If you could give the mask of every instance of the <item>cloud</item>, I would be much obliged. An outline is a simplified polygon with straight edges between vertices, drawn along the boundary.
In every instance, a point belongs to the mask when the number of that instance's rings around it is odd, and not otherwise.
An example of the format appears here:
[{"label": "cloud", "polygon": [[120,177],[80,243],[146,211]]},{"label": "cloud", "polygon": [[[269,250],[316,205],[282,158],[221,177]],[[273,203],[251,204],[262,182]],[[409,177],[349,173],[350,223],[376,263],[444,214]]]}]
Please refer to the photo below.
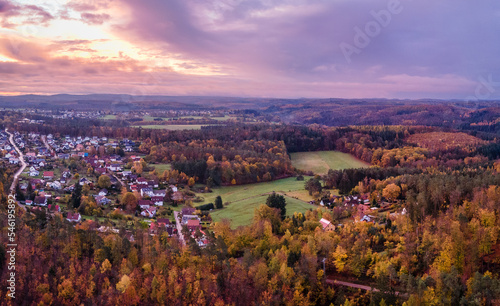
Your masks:
[{"label": "cloud", "polygon": [[[286,79],[297,82],[347,82],[363,84],[376,83],[383,77],[408,75],[418,77],[427,77],[436,80],[448,75],[456,75],[464,79],[474,79],[481,73],[500,69],[500,60],[497,55],[500,50],[500,41],[494,38],[500,25],[497,15],[500,10],[500,3],[491,0],[487,0],[481,5],[467,1],[444,0],[439,2],[428,0],[416,1],[400,0],[401,12],[390,16],[390,24],[380,27],[380,34],[370,39],[368,46],[353,56],[352,63],[347,62],[339,46],[343,42],[354,45],[355,27],[364,29],[368,23],[375,21],[373,14],[388,10],[389,0],[326,1],[321,0],[301,1],[297,0],[279,1],[198,1],[192,2],[177,0],[159,2],[154,0],[137,1],[123,0],[133,11],[133,20],[125,27],[119,28],[118,34],[125,39],[140,41],[146,44],[162,44],[166,50],[180,54],[186,58],[216,64],[243,77],[260,78],[275,81]],[[460,79],[452,79],[456,84],[460,84]],[[394,88],[394,93],[399,93],[398,88]]]},{"label": "cloud", "polygon": [[111,16],[107,14],[103,13],[102,14],[82,13],[81,16],[81,20],[85,23],[90,24],[94,24],[100,25],[109,20]]},{"label": "cloud", "polygon": [[[30,5],[14,4],[10,1],[4,0],[0,0],[0,21],[3,27],[8,28],[12,28],[19,25],[46,25],[55,18],[47,10],[40,6],[36,5]],[[14,22],[12,18],[20,18],[21,21],[18,20]]]},{"label": "cloud", "polygon": [[[68,30],[68,35],[43,43],[21,40],[0,41],[0,53],[19,62],[1,64],[0,73],[19,73],[34,84],[46,84],[45,90],[64,91],[74,89],[96,92],[140,89],[154,94],[175,93],[286,97],[398,97],[421,98],[425,97],[458,98],[473,94],[479,78],[500,70],[500,42],[497,38],[500,25],[500,2],[493,0],[485,0],[479,4],[465,0],[401,0],[399,13],[386,14],[394,0],[173,0],[166,1],[152,0],[77,0],[51,10],[44,6],[27,5],[12,1],[0,0],[0,22],[12,28],[12,24],[49,24],[55,19],[62,19],[88,27],[96,37],[111,29],[110,37],[119,37],[117,41],[110,40],[100,45]],[[353,46],[358,50],[350,55],[350,63],[340,46],[344,43]],[[152,73],[158,73],[154,86],[140,83]],[[59,79],[63,85],[50,84],[42,77]],[[78,85],[73,76],[81,75],[82,84]],[[359,39],[364,39],[366,44],[359,46]],[[32,74],[26,74],[26,67],[30,67]],[[367,35],[370,30],[376,30],[374,35]],[[12,77],[8,82],[15,85]]]}]

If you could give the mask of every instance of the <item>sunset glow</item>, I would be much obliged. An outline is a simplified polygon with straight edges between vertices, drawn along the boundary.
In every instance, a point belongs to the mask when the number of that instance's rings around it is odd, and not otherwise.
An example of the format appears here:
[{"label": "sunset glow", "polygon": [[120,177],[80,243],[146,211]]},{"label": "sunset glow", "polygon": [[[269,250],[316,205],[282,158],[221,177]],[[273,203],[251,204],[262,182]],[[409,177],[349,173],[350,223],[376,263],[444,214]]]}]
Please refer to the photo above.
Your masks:
[{"label": "sunset glow", "polygon": [[[207,95],[273,97],[316,97],[449,98],[465,99],[474,93],[482,77],[500,81],[498,56],[500,45],[497,35],[500,24],[500,3],[490,0],[484,1],[479,5],[470,1],[414,1],[404,0],[350,1],[298,0],[276,1],[215,0],[210,1],[96,0],[70,1],[0,0],[0,94],[19,93],[55,94],[60,93],[121,93],[155,95]],[[500,97],[500,89],[488,90],[487,99]]]}]

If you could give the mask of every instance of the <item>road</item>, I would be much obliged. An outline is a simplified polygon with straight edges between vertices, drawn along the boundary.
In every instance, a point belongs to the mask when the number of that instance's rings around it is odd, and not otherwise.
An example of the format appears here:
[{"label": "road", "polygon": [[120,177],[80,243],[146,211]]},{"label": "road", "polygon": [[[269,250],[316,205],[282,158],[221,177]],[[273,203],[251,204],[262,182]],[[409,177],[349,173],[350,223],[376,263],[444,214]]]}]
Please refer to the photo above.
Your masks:
[{"label": "road", "polygon": [[176,224],[179,240],[183,246],[184,245],[186,244],[185,241],[182,231],[182,226],[181,222],[178,217],[179,212],[175,211],[174,210],[174,215],[176,223]]},{"label": "road", "polygon": [[25,163],[24,155],[17,146],[14,141],[12,133],[8,132],[8,129],[5,129],[6,133],[9,134],[9,140],[10,142],[17,152],[19,156],[19,159],[21,163],[21,168],[15,173],[12,184],[10,188],[11,193],[15,193],[16,184],[17,186],[19,176],[24,170],[27,166],[26,161]]},{"label": "road", "polygon": [[50,146],[47,142],[46,140],[46,136],[44,135],[42,135],[41,138],[42,141],[46,147],[52,154],[53,156],[55,155],[55,151]]},{"label": "road", "polygon": [[122,189],[125,188],[125,192],[128,191],[127,186],[127,184],[126,184],[119,178],[113,173],[110,174],[121,184]]},{"label": "road", "polygon": [[[369,286],[358,284],[347,282],[337,280],[333,279],[328,279],[327,278],[326,283],[332,285],[337,285],[349,287],[353,288],[360,289],[367,291],[380,292],[380,290]],[[394,294],[397,296],[401,295],[402,296],[406,296],[406,294],[405,293],[401,293],[396,291]]]}]

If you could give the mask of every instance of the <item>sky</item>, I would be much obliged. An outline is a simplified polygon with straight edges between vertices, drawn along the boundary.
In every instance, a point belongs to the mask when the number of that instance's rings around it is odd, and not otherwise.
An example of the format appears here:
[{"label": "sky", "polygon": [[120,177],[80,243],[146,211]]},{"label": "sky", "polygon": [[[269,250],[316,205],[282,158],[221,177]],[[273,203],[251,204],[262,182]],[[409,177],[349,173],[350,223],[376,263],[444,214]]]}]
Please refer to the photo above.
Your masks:
[{"label": "sky", "polygon": [[490,0],[207,0],[0,0],[0,95],[65,93],[72,94],[111,93],[142,95],[194,95],[293,98],[426,98],[479,100],[500,98],[500,0]]}]

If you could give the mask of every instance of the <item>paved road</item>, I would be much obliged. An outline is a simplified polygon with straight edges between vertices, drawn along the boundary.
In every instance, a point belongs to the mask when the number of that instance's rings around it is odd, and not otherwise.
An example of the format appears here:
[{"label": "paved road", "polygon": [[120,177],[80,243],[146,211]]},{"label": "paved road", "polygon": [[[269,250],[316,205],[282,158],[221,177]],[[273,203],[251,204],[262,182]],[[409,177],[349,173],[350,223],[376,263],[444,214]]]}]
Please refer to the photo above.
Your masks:
[{"label": "paved road", "polygon": [[24,170],[27,166],[27,165],[24,159],[24,155],[20,150],[15,143],[13,138],[13,134],[11,133],[6,129],[6,133],[9,134],[9,140],[12,145],[15,149],[19,155],[19,159],[21,163],[21,168],[15,173],[12,184],[10,188],[11,193],[14,193],[18,180],[19,176]]},{"label": "paved road", "polygon": [[176,223],[177,230],[178,232],[178,236],[180,241],[182,245],[184,245],[186,244],[185,241],[182,231],[182,227],[180,219],[178,217],[179,212],[175,211],[174,210],[174,215]]},{"label": "paved road", "polygon": [[52,155],[55,155],[55,152],[52,147],[49,147],[51,146],[47,143],[46,138],[46,136],[44,135],[42,135],[41,138],[42,141],[46,147],[49,151],[50,153],[51,151]]}]

